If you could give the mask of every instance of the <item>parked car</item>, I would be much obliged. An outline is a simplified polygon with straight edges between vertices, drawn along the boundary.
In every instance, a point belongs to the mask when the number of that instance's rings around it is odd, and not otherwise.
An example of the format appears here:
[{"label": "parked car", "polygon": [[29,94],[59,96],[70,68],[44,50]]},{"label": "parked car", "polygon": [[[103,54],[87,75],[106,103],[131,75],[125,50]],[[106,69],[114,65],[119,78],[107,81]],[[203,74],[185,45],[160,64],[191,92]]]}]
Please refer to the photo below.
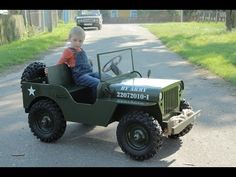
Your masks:
[{"label": "parked car", "polygon": [[0,15],[8,15],[8,10],[0,10]]},{"label": "parked car", "polygon": [[80,9],[79,14],[76,18],[76,22],[77,26],[81,26],[82,28],[89,27],[97,27],[99,31],[100,30],[102,29],[102,25],[103,21],[102,14],[101,15],[100,10],[81,10]]}]

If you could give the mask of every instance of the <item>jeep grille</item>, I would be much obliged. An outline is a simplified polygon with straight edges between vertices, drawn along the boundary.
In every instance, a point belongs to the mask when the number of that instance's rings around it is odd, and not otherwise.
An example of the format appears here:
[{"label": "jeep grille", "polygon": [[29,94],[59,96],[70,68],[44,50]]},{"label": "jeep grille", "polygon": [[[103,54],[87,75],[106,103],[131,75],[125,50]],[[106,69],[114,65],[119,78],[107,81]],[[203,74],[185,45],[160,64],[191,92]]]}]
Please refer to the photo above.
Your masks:
[{"label": "jeep grille", "polygon": [[165,114],[168,113],[174,109],[178,106],[178,87],[175,87],[171,89],[166,91],[163,93],[164,97],[164,112]]},{"label": "jeep grille", "polygon": [[94,18],[84,18],[82,19],[78,19],[78,22],[91,23],[98,21]]}]

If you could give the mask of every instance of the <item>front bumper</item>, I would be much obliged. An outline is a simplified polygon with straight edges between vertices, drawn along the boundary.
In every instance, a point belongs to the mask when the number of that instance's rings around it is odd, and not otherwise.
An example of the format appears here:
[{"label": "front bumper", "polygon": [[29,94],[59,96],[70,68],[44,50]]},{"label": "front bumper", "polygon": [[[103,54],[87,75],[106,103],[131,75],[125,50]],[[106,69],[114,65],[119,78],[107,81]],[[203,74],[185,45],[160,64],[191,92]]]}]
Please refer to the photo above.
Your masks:
[{"label": "front bumper", "polygon": [[193,124],[195,119],[200,116],[201,109],[195,112],[194,112],[190,110],[183,110],[181,114],[177,116],[173,116],[172,119],[171,117],[167,123],[168,132],[166,133],[169,135],[173,135],[178,134],[190,124]]},{"label": "front bumper", "polygon": [[77,22],[77,26],[88,27],[99,27],[100,25],[100,23],[96,22],[87,22],[89,23],[83,22]]}]

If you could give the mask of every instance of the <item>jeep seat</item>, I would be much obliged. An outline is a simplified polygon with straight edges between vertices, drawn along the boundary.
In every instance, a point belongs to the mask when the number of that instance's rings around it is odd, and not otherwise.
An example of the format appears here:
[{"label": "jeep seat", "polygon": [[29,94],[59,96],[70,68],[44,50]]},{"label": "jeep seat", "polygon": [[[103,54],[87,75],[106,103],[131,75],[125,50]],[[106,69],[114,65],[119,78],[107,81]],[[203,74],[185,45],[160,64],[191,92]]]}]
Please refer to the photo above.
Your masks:
[{"label": "jeep seat", "polygon": [[48,67],[48,84],[56,85],[60,85],[66,88],[70,93],[73,92],[86,88],[87,87],[81,86],[76,85],[72,77],[72,75],[71,71],[67,65],[65,64],[58,64],[60,65],[56,65]]}]

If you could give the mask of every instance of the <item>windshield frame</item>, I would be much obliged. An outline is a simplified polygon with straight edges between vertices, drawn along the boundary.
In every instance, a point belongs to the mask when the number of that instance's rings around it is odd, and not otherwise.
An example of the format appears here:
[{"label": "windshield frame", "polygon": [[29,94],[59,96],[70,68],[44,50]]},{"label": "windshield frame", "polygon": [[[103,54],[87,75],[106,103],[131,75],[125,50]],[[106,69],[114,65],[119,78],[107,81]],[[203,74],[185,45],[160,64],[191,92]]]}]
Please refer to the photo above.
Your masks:
[{"label": "windshield frame", "polygon": [[132,66],[132,70],[135,71],[134,67],[133,54],[132,48],[126,48],[124,49],[111,51],[107,52],[99,53],[97,55],[97,61],[98,65],[99,77],[102,82],[102,80],[101,73],[102,75],[101,66],[101,61],[100,63],[101,57],[99,56],[113,53],[125,51],[130,51],[130,54]]}]

